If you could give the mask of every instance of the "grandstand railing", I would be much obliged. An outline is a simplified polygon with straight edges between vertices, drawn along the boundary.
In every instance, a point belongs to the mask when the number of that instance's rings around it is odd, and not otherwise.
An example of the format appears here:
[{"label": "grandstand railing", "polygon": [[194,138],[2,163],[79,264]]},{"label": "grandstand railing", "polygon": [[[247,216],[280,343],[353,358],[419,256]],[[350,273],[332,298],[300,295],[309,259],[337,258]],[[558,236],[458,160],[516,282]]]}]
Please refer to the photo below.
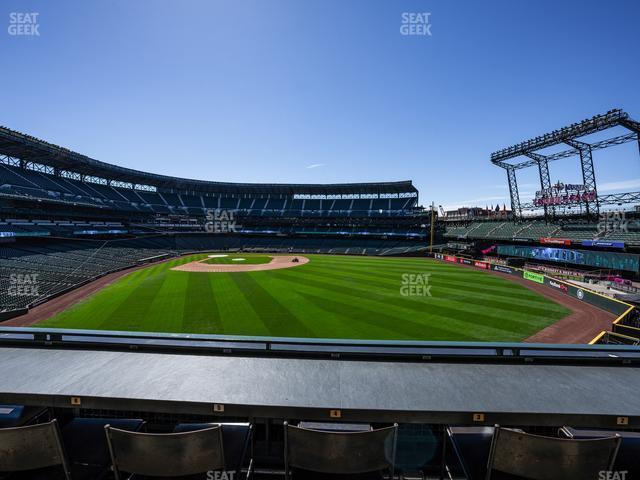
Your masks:
[{"label": "grandstand railing", "polygon": [[311,338],[237,336],[225,335],[160,333],[17,327],[0,327],[0,346],[139,351],[166,353],[288,357],[346,360],[355,359],[374,361],[412,361],[416,362],[450,360],[468,361],[479,360],[487,362],[516,363],[542,362],[597,363],[640,364],[640,348],[626,345],[545,344],[496,342],[457,342],[390,340],[319,339]]}]

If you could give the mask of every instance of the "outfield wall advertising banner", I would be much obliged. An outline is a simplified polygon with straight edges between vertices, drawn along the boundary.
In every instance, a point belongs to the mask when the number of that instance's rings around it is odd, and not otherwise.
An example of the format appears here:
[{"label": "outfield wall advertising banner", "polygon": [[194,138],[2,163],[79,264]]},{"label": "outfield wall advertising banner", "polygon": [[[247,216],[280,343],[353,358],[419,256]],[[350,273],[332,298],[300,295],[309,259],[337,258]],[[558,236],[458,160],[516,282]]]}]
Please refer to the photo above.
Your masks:
[{"label": "outfield wall advertising banner", "polygon": [[545,277],[545,285],[560,290],[573,297],[579,300],[603,309],[616,315],[619,315],[625,312],[630,306],[629,305],[611,298],[583,289],[571,284],[558,281],[549,277]]},{"label": "outfield wall advertising banner", "polygon": [[473,262],[470,260],[465,258],[461,258],[459,259],[461,264],[469,265],[473,265]]},{"label": "outfield wall advertising banner", "polygon": [[565,245],[571,245],[571,240],[567,239],[559,238],[540,238],[539,241],[542,244],[546,244]]},{"label": "outfield wall advertising banner", "polygon": [[625,249],[625,242],[615,241],[590,240],[582,241],[582,246],[593,247],[593,246],[602,247]]},{"label": "outfield wall advertising banner", "polygon": [[568,287],[566,284],[562,283],[552,280],[549,281],[549,286],[560,290],[566,293],[568,293]]},{"label": "outfield wall advertising banner", "polygon": [[601,268],[638,272],[640,265],[640,255],[635,254],[574,249],[547,247],[543,246],[499,245],[497,249],[497,254],[505,256],[527,258],[562,263],[567,263],[579,265],[584,265]]},{"label": "outfield wall advertising banner", "polygon": [[[479,268],[488,269],[500,272],[519,275],[521,273],[523,278],[561,291],[573,297],[617,315],[620,315],[629,309],[631,305],[605,296],[550,277],[537,273],[487,262],[474,261],[473,265]],[[447,261],[459,262],[463,259],[453,256],[435,256],[434,258]]]},{"label": "outfield wall advertising banner", "polygon": [[526,271],[523,271],[523,278],[537,283],[544,284],[544,275],[528,271],[524,270]]},{"label": "outfield wall advertising banner", "polygon": [[514,270],[512,268],[500,265],[494,264],[492,264],[491,267],[492,270],[504,273],[510,274],[514,274]]}]

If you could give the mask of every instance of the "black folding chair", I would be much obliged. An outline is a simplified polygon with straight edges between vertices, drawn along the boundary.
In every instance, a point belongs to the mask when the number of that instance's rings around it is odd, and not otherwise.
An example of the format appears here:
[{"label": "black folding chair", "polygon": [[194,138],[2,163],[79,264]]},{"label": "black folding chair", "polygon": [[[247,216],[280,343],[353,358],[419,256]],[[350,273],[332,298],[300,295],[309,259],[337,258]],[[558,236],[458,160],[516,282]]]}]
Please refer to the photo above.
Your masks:
[{"label": "black folding chair", "polygon": [[599,472],[612,470],[620,444],[620,436],[587,440],[574,440],[539,436],[496,426],[489,455],[486,480],[491,480],[495,471],[533,480],[557,480],[598,478]]},{"label": "black folding chair", "polygon": [[221,427],[216,425],[210,428],[180,433],[155,434],[125,431],[113,428],[108,425],[105,428],[115,479],[121,480],[121,472],[152,477],[176,477],[200,474],[225,468],[222,432]]},{"label": "black folding chair", "polygon": [[360,432],[347,432],[325,431],[302,428],[290,425],[285,421],[284,426],[284,449],[285,479],[290,480],[292,468],[325,474],[347,474],[352,475],[389,470],[393,479],[398,425],[375,430]]},{"label": "black folding chair", "polygon": [[0,472],[16,472],[39,469],[56,466],[61,466],[67,480],[71,479],[69,464],[62,443],[57,422],[54,418],[51,422],[27,426],[0,429]]},{"label": "black folding chair", "polygon": [[559,429],[559,436],[574,439],[584,439],[607,438],[618,434],[622,440],[616,458],[615,464],[612,470],[619,471],[627,471],[626,477],[630,479],[640,479],[640,432],[620,430],[619,431],[575,428],[566,426]]},{"label": "black folding chair", "polygon": [[247,422],[235,423],[185,423],[177,424],[172,432],[176,433],[189,432],[208,428],[219,425],[222,429],[222,434],[224,449],[225,468],[236,472],[234,479],[239,480],[248,453],[249,455],[248,463],[246,461],[246,472],[245,479],[249,479],[253,472],[253,425]]},{"label": "black folding chair", "polygon": [[111,465],[110,456],[104,429],[105,424],[121,430],[134,431],[141,431],[146,423],[142,419],[120,418],[76,417],[61,426],[61,435],[74,480],[96,480],[105,477]]}]

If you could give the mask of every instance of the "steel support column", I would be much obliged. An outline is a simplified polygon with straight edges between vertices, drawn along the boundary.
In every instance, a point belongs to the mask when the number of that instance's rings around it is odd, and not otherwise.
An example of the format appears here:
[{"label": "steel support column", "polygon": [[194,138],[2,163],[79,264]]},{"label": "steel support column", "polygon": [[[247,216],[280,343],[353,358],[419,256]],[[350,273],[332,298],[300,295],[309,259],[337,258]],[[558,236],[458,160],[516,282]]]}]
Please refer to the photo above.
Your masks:
[{"label": "steel support column", "polygon": [[637,140],[639,153],[640,153],[640,122],[639,122],[628,118],[622,121],[621,120],[621,125],[628,129],[629,130],[636,133]]},{"label": "steel support column", "polygon": [[520,201],[517,182],[516,171],[513,167],[510,166],[506,168],[507,174],[508,179],[512,213],[516,219],[521,219],[521,210]]},{"label": "steel support column", "polygon": [[[524,154],[537,162],[539,173],[541,190],[548,192],[551,187],[551,183],[548,164],[548,159],[546,156],[532,152]],[[544,205],[544,209],[545,221],[552,221],[555,217],[555,207]]]},{"label": "steel support column", "polygon": [[[585,201],[586,212],[588,216],[599,216],[599,205],[597,195],[597,189],[592,154],[591,145],[572,139],[566,139],[565,143],[579,151],[582,171],[583,183],[587,191],[594,191],[596,199],[594,202]],[[594,208],[590,207],[592,202],[594,204]]]}]

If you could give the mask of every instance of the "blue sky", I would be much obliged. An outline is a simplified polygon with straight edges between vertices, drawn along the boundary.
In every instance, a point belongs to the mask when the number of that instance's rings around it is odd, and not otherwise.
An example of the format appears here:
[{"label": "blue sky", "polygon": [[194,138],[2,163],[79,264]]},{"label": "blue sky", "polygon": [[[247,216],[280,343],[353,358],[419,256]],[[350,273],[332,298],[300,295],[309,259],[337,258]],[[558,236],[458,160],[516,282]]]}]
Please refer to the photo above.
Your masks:
[{"label": "blue sky", "polygon": [[[2,116],[0,123],[111,163],[159,173],[219,181],[268,182],[336,182],[413,180],[425,204],[433,201],[444,206],[502,204],[507,198],[506,173],[488,162],[491,151],[618,106],[640,120],[640,66],[640,2],[629,0],[321,0],[108,0],[96,1],[4,0],[0,6],[4,34],[0,34]],[[640,191],[640,168],[637,145],[628,145],[596,157],[597,178],[603,191]],[[7,31],[11,12],[37,12],[40,36],[10,36]],[[431,36],[401,36],[402,13],[430,12]],[[580,183],[577,161],[551,165],[551,177],[570,183]],[[524,198],[538,186],[534,170],[519,177]]]}]

